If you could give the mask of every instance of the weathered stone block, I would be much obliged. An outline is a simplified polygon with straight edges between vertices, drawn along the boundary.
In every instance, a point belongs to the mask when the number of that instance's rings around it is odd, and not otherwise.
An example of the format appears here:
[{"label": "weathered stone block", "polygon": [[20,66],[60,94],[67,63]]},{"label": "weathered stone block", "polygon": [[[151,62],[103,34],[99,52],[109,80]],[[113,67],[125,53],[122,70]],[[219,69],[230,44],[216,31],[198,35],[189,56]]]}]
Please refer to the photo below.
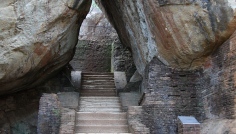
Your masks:
[{"label": "weathered stone block", "polygon": [[194,117],[190,116],[178,116],[178,134],[200,134],[200,124]]},{"label": "weathered stone block", "polygon": [[79,71],[71,71],[71,81],[74,87],[78,89],[82,88],[81,87],[81,80],[82,76],[81,73],[83,72]]},{"label": "weathered stone block", "polygon": [[118,91],[124,89],[127,84],[127,81],[125,72],[114,72],[114,80],[117,92]]},{"label": "weathered stone block", "polygon": [[40,100],[39,112],[38,113],[38,118],[37,133],[40,134],[53,134],[59,133],[60,121],[60,115],[61,113],[60,108],[60,104],[58,100],[58,98],[56,94],[43,94],[43,95]]},{"label": "weathered stone block", "polygon": [[79,104],[79,93],[77,92],[59,92],[61,93],[57,93],[58,97],[59,100],[62,107],[67,108],[77,109]]}]

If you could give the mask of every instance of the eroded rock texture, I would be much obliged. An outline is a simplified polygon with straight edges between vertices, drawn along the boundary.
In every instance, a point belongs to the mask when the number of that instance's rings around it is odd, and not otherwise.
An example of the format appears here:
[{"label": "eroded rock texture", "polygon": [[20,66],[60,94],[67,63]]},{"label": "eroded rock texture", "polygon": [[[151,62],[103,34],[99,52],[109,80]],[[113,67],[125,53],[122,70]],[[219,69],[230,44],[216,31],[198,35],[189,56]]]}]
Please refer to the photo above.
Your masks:
[{"label": "eroded rock texture", "polygon": [[107,19],[105,15],[95,3],[96,2],[93,2],[89,12],[82,24],[80,29],[79,40],[84,40],[97,41],[112,40],[113,40],[119,37],[118,36],[115,30],[112,26]]},{"label": "eroded rock texture", "polygon": [[229,0],[173,0],[97,0],[97,2],[104,10],[117,31],[123,44],[131,46],[134,58],[138,70],[142,75],[145,67],[155,56],[165,64],[175,68],[186,69],[193,69],[201,66],[204,60],[209,54],[226,40],[232,34],[236,27],[234,10],[236,5],[235,1]]},{"label": "eroded rock texture", "polygon": [[84,20],[81,26],[79,35],[79,39],[78,43],[76,47],[76,52],[73,58],[70,62],[70,63],[74,70],[79,70],[85,72],[110,72],[111,70],[111,57],[112,45],[114,41],[118,36],[115,30],[111,25],[105,16],[93,0],[90,10],[88,14]]},{"label": "eroded rock texture", "polygon": [[78,34],[79,28],[82,22],[90,8],[91,0],[59,0],[55,1],[45,0],[9,0],[0,2],[0,69],[0,94],[18,91],[19,90],[32,87],[38,84],[43,80],[48,77],[54,72],[69,62],[74,53],[74,48],[77,43]]}]

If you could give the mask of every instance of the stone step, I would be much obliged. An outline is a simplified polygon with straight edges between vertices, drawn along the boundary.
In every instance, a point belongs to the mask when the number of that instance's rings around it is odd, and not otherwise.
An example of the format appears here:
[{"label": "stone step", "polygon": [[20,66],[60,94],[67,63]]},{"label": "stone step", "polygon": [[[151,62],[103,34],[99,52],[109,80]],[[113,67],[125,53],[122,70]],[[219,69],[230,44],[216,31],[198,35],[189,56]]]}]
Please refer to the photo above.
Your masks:
[{"label": "stone step", "polygon": [[95,99],[89,100],[83,99],[85,100],[79,100],[80,105],[81,104],[83,103],[90,104],[120,104],[120,101],[119,100],[115,100],[107,99],[109,100],[103,99]]},{"label": "stone step", "polygon": [[93,79],[95,80],[82,79],[82,82],[114,82],[114,79],[107,79],[109,80],[105,79]]},{"label": "stone step", "polygon": [[85,90],[86,89],[80,91],[81,94],[85,93],[98,94],[105,94],[103,95],[107,94],[111,94],[112,93],[113,94],[114,93],[115,95],[116,91],[114,90],[104,90],[98,89],[100,90],[91,89],[87,89]]},{"label": "stone step", "polygon": [[114,75],[112,74],[82,74],[82,77],[114,77]]},{"label": "stone step", "polygon": [[95,105],[100,104],[120,104],[120,101],[118,100],[104,100],[106,99],[102,100],[95,99],[93,100],[79,100],[80,105],[81,104],[85,103],[83,104],[97,104]]},{"label": "stone step", "polygon": [[[98,99],[95,98],[91,99],[79,99],[80,101],[89,102],[93,102],[91,103],[98,102],[103,102],[101,103],[106,102],[118,102],[121,100],[117,99]],[[103,97],[101,96],[91,96],[94,97]],[[82,96],[85,97],[87,96]],[[88,97],[90,97],[89,95]]]},{"label": "stone step", "polygon": [[[104,134],[133,134],[131,133],[101,133]],[[100,133],[74,133],[77,134],[102,134]]]},{"label": "stone step", "polygon": [[121,112],[121,109],[119,107],[115,108],[109,108],[105,107],[107,108],[79,108],[79,112]]},{"label": "stone step", "polygon": [[93,97],[100,96],[108,96],[106,97],[111,96],[116,96],[116,93],[114,92],[112,93],[80,93],[81,96],[95,96]]},{"label": "stone step", "polygon": [[[96,94],[94,95],[99,94],[105,94],[103,95],[107,94],[111,94],[115,93],[116,94],[115,90],[95,90],[93,91],[89,90],[85,91],[81,90],[80,93],[81,94],[86,93],[89,94]],[[81,96],[82,96],[83,95],[81,95]]]},{"label": "stone step", "polygon": [[127,117],[126,113],[115,113],[99,112],[95,113],[87,112],[77,112],[76,115],[77,119],[80,120],[95,120],[93,119],[100,120],[98,119],[103,120],[110,120],[108,119],[113,120],[111,119],[117,120],[121,120],[126,119],[126,115]]},{"label": "stone step", "polygon": [[85,126],[89,125],[89,126],[104,125],[126,125],[128,124],[126,119],[122,119],[124,120],[78,120],[77,119],[76,124],[80,126],[84,125]]},{"label": "stone step", "polygon": [[109,85],[107,84],[103,85],[99,85],[95,83],[93,84],[88,84],[90,85],[84,84],[83,83],[82,88],[87,89],[85,88],[89,89],[93,88],[91,89],[104,88],[110,88],[115,89],[115,84],[111,84]]},{"label": "stone step", "polygon": [[93,86],[102,86],[100,85],[114,86],[115,85],[114,82],[109,82],[105,81],[103,82],[82,82],[82,86],[90,85]]},{"label": "stone step", "polygon": [[100,87],[92,88],[94,87],[88,88],[90,87],[84,88],[82,85],[81,91],[84,90],[94,90],[92,91],[97,90],[115,90],[115,88],[105,87]]},{"label": "stone step", "polygon": [[[98,82],[102,82],[114,83],[114,79],[112,78],[99,78],[101,79],[97,78],[93,78],[89,77],[87,78],[82,78],[81,81],[82,83],[87,82],[94,83]],[[105,84],[106,84],[107,83],[105,83]]]},{"label": "stone step", "polygon": [[81,96],[80,99],[81,100],[91,100],[89,99],[102,100],[106,99],[109,100],[119,100],[119,97],[91,97],[93,96],[89,97],[85,97]]},{"label": "stone step", "polygon": [[110,110],[114,109],[115,110],[120,110],[121,108],[121,106],[117,105],[119,106],[116,105],[114,106],[109,107],[105,106],[79,106],[79,110],[84,110],[82,109],[86,110],[85,109],[91,110],[89,109],[93,110],[91,109],[102,110],[109,109]]},{"label": "stone step", "polygon": [[111,86],[115,87],[115,84],[113,83],[103,83],[99,82],[96,82],[92,83],[82,83],[82,86],[88,86],[86,85],[91,86]]},{"label": "stone step", "polygon": [[[92,102],[92,103],[97,102],[120,102],[120,99],[114,96],[105,96],[107,97],[101,96],[82,96],[84,97],[80,97],[79,101]],[[108,97],[112,97],[113,98],[108,98]]]},{"label": "stone step", "polygon": [[114,98],[116,97],[112,98],[106,98],[102,97],[98,98],[99,97],[89,98],[82,98],[82,97],[78,100],[81,102],[96,103],[119,103],[120,102],[119,98]]},{"label": "stone step", "polygon": [[102,103],[98,102],[93,102],[95,103],[91,102],[83,101],[85,102],[79,102],[79,105],[82,106],[93,106],[91,105],[98,106],[119,106],[122,104],[119,102],[100,102]]},{"label": "stone step", "polygon": [[108,72],[83,72],[82,75],[114,75],[114,73]]},{"label": "stone step", "polygon": [[121,106],[121,104],[116,102],[117,103],[112,102],[114,103],[94,103],[88,102],[82,103],[84,102],[81,103],[80,101],[80,105],[79,103],[80,107],[87,107],[91,106],[100,107],[110,107]]},{"label": "stone step", "polygon": [[83,98],[81,99],[80,97],[79,102],[82,103],[80,102],[87,103],[120,103],[120,100],[116,98],[112,99],[108,99],[104,98],[105,99],[99,98],[101,99],[96,98],[86,99],[88,98]]},{"label": "stone step", "polygon": [[114,81],[96,81],[91,80],[87,81],[82,81],[82,85],[115,85]]},{"label": "stone step", "polygon": [[82,80],[114,80],[114,77],[82,77]]},{"label": "stone step", "polygon": [[86,91],[88,92],[84,91],[81,91],[80,94],[82,96],[92,96],[96,97],[97,96],[102,96],[100,97],[105,96],[116,96],[116,92],[115,91],[105,92],[100,91],[102,92],[90,92]]},{"label": "stone step", "polygon": [[115,102],[109,101],[111,102],[93,102],[83,101],[81,102],[80,100],[79,105],[82,106],[92,106],[97,107],[95,106],[99,107],[104,106],[105,107],[110,106],[108,107],[112,106],[116,107],[121,106],[121,103],[116,101]]},{"label": "stone step", "polygon": [[[117,99],[104,99],[106,98],[102,99],[97,99],[95,98],[91,99],[93,98],[89,99],[84,99],[86,98],[82,99],[78,99],[81,101],[92,102],[118,102],[121,100]],[[99,97],[99,96],[87,96],[89,97]],[[86,97],[86,96],[82,96],[85,97]],[[100,96],[100,98],[101,97],[103,96]]]},{"label": "stone step", "polygon": [[128,127],[127,125],[123,125],[109,126],[99,126],[95,125],[97,126],[76,126],[75,128],[75,132],[78,133],[91,133],[89,132],[96,133],[112,133],[114,132],[119,133],[124,133],[128,132]]},{"label": "stone step", "polygon": [[112,75],[82,75],[82,78],[98,78],[102,79],[107,78],[114,78],[114,76]]},{"label": "stone step", "polygon": [[114,88],[83,88],[79,91],[93,91],[91,92],[98,91],[109,91],[107,92],[111,91],[114,91],[115,93],[116,89]]},{"label": "stone step", "polygon": [[112,77],[101,77],[103,78],[97,77],[82,77],[82,81],[89,80],[103,80],[103,81],[105,80],[110,81],[115,79]]},{"label": "stone step", "polygon": [[121,107],[122,106],[116,106],[118,105],[112,107],[108,107],[104,106],[106,107],[100,106],[87,106],[85,107],[79,106],[79,110],[84,110],[82,111],[87,110],[89,111],[87,112],[91,112],[91,110],[94,111],[98,110],[99,111],[106,111],[104,110],[112,111],[112,110],[116,111],[120,111]]}]

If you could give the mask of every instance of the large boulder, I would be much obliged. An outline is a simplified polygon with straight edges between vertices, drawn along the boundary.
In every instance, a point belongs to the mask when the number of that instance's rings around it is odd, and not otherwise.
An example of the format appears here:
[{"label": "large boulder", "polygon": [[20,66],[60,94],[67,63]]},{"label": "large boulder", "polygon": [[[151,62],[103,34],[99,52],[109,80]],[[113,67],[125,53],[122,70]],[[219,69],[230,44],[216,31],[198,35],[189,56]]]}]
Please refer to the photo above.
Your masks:
[{"label": "large boulder", "polygon": [[122,43],[131,47],[135,63],[140,74],[144,74],[145,66],[155,57],[157,57],[165,64],[175,68],[188,70],[197,68],[201,66],[208,55],[212,53],[216,48],[229,38],[236,28],[236,23],[235,12],[236,2],[232,0],[160,0],[95,0],[98,4],[106,13],[110,21],[114,26],[118,33]]},{"label": "large boulder", "polygon": [[89,10],[91,4],[91,0],[19,0],[6,0],[0,2],[0,69],[0,95],[3,94],[18,91],[24,89],[33,87],[52,75],[52,74],[65,65],[72,59],[74,52],[75,45],[77,44],[79,28],[82,22]]}]

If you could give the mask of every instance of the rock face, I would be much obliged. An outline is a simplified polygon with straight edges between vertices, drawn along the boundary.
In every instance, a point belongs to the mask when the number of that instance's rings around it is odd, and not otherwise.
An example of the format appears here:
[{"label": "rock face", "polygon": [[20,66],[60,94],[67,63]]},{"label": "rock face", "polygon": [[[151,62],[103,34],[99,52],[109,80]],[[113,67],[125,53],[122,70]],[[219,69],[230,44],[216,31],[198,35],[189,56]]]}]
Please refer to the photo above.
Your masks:
[{"label": "rock face", "polygon": [[163,63],[172,67],[182,69],[193,69],[201,66],[204,62],[205,57],[206,57],[227,39],[234,31],[236,27],[235,11],[236,2],[232,0],[184,0],[144,0],[146,1],[138,0],[128,1],[120,0],[97,0],[98,5],[104,10],[117,31],[123,44],[130,46],[132,50],[135,63],[140,74],[144,74],[144,70],[146,66],[154,57],[158,57]]},{"label": "rock face", "polygon": [[105,15],[95,3],[94,1],[93,1],[89,12],[83,22],[80,28],[79,39],[78,43],[76,47],[76,51],[74,56],[70,63],[74,70],[77,70],[85,72],[110,72],[111,70],[111,56],[112,44],[117,37],[118,39],[118,36],[115,30],[109,22],[105,16]]},{"label": "rock face", "polygon": [[18,1],[11,0],[0,2],[0,69],[0,95],[32,87],[38,84],[48,77],[54,72],[69,62],[74,53],[74,48],[77,43],[78,33],[80,25],[88,12],[91,4],[91,0],[63,0],[59,1],[41,0],[16,0]]},{"label": "rock face", "polygon": [[118,38],[118,36],[115,30],[107,19],[105,15],[95,3],[94,0],[88,14],[82,24],[80,29],[79,40],[85,40],[96,41],[113,40],[117,38]]}]

